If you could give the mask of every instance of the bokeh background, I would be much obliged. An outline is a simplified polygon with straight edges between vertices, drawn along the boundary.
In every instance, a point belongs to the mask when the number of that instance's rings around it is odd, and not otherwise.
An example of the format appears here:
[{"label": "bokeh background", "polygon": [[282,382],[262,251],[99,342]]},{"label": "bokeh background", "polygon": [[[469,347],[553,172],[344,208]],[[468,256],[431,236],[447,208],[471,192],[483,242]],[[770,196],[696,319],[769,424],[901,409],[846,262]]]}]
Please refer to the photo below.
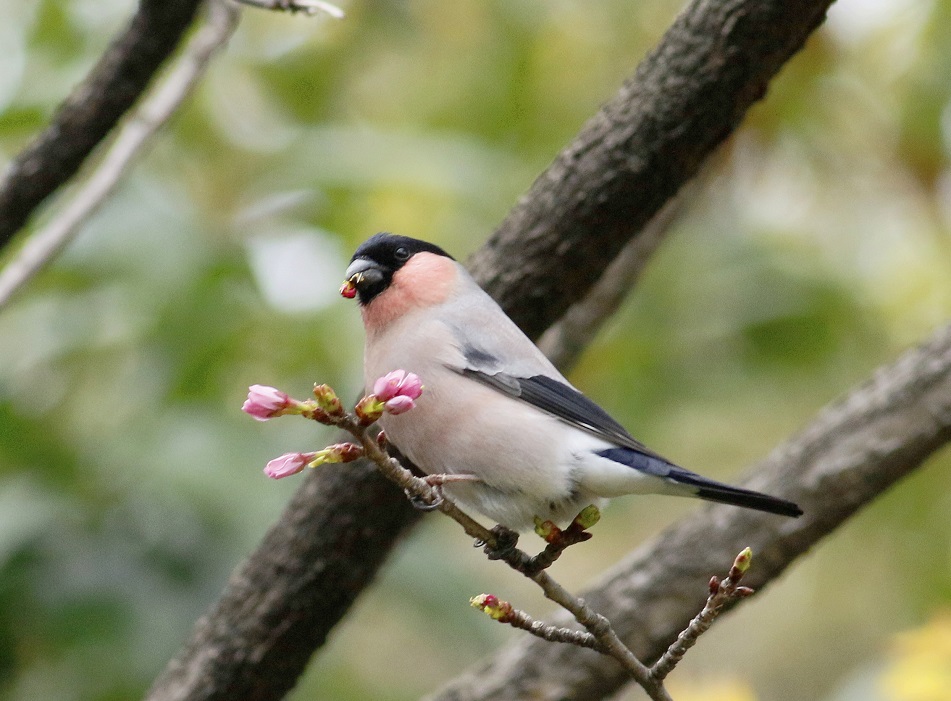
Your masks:
[{"label": "bokeh background", "polygon": [[[114,197],[65,253],[0,315],[0,700],[122,701],[139,698],[298,485],[264,479],[262,464],[282,452],[320,448],[330,435],[293,419],[259,425],[238,411],[249,383],[266,383],[303,395],[318,380],[351,397],[359,390],[362,332],[355,306],[335,295],[350,252],[366,236],[383,229],[431,239],[463,259],[481,244],[524,190],[658,40],[682,3],[668,0],[351,0],[345,21],[246,11],[240,29],[193,97]],[[733,478],[852,385],[951,318],[951,0],[842,0],[705,172],[634,294],[589,348],[570,378],[646,442],[683,464],[724,479]],[[675,698],[717,700],[937,701],[951,699],[951,454],[947,449],[807,555],[779,582],[717,625],[673,676]],[[454,525],[432,516],[402,545],[382,576],[335,633],[290,699],[415,699],[517,633],[467,608],[468,596],[491,590],[540,615],[550,610],[533,589],[503,568],[486,563]],[[40,128],[135,8],[132,0],[43,0],[0,3],[0,162],[6,162]],[[556,566],[556,575],[577,588],[696,504],[660,497],[615,501],[590,544],[576,548]]]}]

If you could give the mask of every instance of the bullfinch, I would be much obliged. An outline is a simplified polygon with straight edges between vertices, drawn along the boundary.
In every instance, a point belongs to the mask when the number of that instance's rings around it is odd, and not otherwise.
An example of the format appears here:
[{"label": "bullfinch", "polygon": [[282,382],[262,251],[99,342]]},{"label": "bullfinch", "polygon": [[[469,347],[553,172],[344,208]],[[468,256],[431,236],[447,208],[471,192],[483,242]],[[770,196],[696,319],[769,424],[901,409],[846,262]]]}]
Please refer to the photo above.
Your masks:
[{"label": "bullfinch", "polygon": [[801,516],[802,510],[790,501],[708,479],[672,463],[643,445],[598,405],[576,390],[456,260],[433,243],[381,232],[364,242],[356,251],[347,270],[343,293],[358,298],[366,333],[364,369],[367,386],[397,368],[419,375],[425,388],[412,411],[379,419],[388,440],[427,475],[452,475],[442,488],[462,508],[474,509],[515,532],[530,527],[536,517],[564,525],[587,505],[620,495],[654,493],[695,497],[787,516]]}]

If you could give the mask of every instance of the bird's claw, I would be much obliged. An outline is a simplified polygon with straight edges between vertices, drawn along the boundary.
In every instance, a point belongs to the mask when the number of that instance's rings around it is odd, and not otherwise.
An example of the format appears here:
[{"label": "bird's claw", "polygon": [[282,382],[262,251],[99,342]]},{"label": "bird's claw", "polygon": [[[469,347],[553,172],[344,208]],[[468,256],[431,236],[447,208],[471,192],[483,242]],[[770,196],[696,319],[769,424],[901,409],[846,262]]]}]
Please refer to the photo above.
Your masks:
[{"label": "bird's claw", "polygon": [[425,512],[433,511],[438,509],[444,500],[441,490],[437,487],[433,487],[432,492],[432,499],[430,500],[416,494],[411,493],[409,489],[403,490],[413,507],[418,510]]},{"label": "bird's claw", "polygon": [[495,536],[495,545],[488,544],[483,541],[477,541],[475,546],[480,547],[484,546],[484,551],[488,558],[492,560],[503,559],[516,548],[519,536],[517,532],[500,525],[496,525],[490,530]]}]

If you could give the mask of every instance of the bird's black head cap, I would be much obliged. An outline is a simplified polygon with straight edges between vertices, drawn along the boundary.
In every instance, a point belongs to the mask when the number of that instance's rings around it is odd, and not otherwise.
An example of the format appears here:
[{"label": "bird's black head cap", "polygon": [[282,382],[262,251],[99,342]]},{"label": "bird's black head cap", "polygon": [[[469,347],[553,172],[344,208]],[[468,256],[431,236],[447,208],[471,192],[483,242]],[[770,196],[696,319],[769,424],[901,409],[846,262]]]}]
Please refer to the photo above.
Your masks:
[{"label": "bird's black head cap", "polygon": [[372,236],[357,248],[351,260],[351,264],[347,271],[347,280],[356,290],[361,305],[366,305],[389,286],[395,273],[417,253],[427,252],[453,259],[450,255],[441,248],[431,243],[409,237],[384,232]]}]

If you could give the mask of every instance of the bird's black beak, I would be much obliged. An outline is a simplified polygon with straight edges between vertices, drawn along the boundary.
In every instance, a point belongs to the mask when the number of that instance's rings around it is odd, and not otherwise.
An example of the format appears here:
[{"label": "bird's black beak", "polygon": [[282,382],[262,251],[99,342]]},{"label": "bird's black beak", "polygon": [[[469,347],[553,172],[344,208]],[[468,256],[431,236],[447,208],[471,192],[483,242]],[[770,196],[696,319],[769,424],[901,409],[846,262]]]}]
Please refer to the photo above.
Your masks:
[{"label": "bird's black beak", "polygon": [[340,291],[341,295],[347,298],[353,298],[360,290],[380,284],[384,281],[385,275],[381,267],[373,261],[363,258],[358,258],[352,261],[345,274],[345,280]]}]

